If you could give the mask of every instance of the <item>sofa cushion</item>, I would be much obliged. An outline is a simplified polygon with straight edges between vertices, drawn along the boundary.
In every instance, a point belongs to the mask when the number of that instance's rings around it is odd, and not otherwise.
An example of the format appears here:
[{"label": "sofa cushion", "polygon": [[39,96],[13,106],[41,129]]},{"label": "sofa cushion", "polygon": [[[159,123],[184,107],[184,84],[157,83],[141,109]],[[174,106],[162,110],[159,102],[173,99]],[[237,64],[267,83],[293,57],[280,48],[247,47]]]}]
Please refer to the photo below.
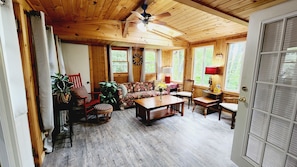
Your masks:
[{"label": "sofa cushion", "polygon": [[89,103],[91,100],[91,95],[89,94],[88,93],[85,87],[86,86],[82,86],[82,87],[72,89],[72,92],[75,97],[77,100],[77,105],[79,106],[84,104],[84,100],[81,98],[85,98],[86,96],[86,103]]},{"label": "sofa cushion", "polygon": [[123,83],[123,84],[127,89],[127,93],[129,93],[133,92],[133,83]]},{"label": "sofa cushion", "polygon": [[135,92],[146,91],[144,86],[143,82],[135,82],[133,85],[133,91]]},{"label": "sofa cushion", "polygon": [[144,86],[146,90],[146,91],[150,91],[153,90],[154,87],[153,82],[144,82]]}]

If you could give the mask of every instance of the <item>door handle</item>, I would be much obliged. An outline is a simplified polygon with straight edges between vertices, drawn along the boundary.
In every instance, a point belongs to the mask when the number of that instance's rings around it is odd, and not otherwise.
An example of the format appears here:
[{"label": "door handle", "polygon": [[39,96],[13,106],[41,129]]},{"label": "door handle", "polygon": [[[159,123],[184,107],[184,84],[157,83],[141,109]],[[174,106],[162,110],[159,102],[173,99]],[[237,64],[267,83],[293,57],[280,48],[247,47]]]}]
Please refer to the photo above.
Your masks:
[{"label": "door handle", "polygon": [[245,97],[241,97],[237,100],[241,102],[246,102],[246,98]]}]

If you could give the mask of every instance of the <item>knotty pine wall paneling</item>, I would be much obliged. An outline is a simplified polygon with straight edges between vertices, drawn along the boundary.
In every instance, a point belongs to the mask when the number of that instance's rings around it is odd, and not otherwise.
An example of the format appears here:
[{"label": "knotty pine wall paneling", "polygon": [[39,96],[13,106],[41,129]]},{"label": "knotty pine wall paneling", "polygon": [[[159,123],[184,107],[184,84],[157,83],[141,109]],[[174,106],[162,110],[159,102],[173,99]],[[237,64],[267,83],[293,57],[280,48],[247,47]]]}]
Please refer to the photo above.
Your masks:
[{"label": "knotty pine wall paneling", "polygon": [[27,102],[28,114],[28,118],[32,148],[35,166],[41,166],[46,152],[43,151],[43,144],[41,132],[39,123],[38,112],[38,106],[36,98],[37,94],[36,89],[36,84],[35,84],[33,67],[31,59],[31,46],[29,32],[29,28],[27,20],[27,16],[25,15],[25,11],[30,11],[31,9],[28,4],[24,1],[14,1],[13,5],[14,9],[14,13],[18,24],[18,35],[21,54],[22,63],[23,69],[24,81],[25,85]]},{"label": "knotty pine wall paneling", "polygon": [[[142,68],[142,64],[140,65],[138,65],[132,64],[133,68],[133,72],[134,82],[139,82],[140,80],[141,72]],[[140,48],[132,48],[132,52],[133,56],[135,54],[141,55],[142,58],[143,50]]]},{"label": "knotty pine wall paneling", "polygon": [[172,67],[172,60],[173,50],[165,50],[167,51],[162,51],[162,56],[161,71],[162,72],[161,77],[162,81],[166,82],[165,81],[165,77],[162,71],[163,69],[163,67]]},{"label": "knotty pine wall paneling", "polygon": [[91,45],[93,46],[89,46],[90,62],[90,70],[91,86],[93,91],[98,90],[99,88],[99,82],[106,81],[108,81],[108,64],[107,51],[107,47],[105,46],[97,46]]}]

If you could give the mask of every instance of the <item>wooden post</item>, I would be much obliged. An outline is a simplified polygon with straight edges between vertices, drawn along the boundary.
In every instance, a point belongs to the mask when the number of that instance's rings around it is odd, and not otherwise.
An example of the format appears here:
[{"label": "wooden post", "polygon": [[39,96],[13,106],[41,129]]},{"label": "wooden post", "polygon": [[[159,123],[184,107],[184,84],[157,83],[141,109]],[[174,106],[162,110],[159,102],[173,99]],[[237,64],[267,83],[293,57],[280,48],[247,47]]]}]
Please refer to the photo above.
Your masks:
[{"label": "wooden post", "polygon": [[34,160],[36,166],[41,166],[44,158],[45,154],[43,150],[43,145],[38,117],[38,112],[36,96],[37,92],[35,90],[36,85],[35,85],[31,59],[30,43],[30,39],[28,34],[28,30],[27,17],[24,12],[26,10],[31,10],[29,9],[25,9],[23,5],[25,2],[21,3],[13,2],[14,10],[18,25],[18,33],[21,55],[23,70],[27,101],[28,111],[28,119],[30,131],[31,140],[33,152]]}]

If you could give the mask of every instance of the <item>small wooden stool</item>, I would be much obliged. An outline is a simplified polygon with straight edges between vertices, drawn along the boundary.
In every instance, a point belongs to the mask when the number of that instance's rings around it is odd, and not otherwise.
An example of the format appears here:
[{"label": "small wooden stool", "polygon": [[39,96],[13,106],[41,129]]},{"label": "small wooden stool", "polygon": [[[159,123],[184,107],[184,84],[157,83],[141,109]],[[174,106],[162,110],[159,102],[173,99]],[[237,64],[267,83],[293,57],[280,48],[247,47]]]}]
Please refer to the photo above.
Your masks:
[{"label": "small wooden stool", "polygon": [[209,107],[213,106],[218,105],[219,99],[213,99],[206,97],[198,97],[193,99],[194,103],[194,106],[192,112],[195,110],[196,105],[199,105],[205,108],[204,111],[204,117],[206,117],[207,111]]},{"label": "small wooden stool", "polygon": [[108,121],[110,121],[108,120],[112,117],[111,116],[113,110],[113,106],[109,104],[98,104],[94,106],[94,108],[96,111],[96,117],[98,121],[98,115],[101,114],[105,116],[105,120]]}]

